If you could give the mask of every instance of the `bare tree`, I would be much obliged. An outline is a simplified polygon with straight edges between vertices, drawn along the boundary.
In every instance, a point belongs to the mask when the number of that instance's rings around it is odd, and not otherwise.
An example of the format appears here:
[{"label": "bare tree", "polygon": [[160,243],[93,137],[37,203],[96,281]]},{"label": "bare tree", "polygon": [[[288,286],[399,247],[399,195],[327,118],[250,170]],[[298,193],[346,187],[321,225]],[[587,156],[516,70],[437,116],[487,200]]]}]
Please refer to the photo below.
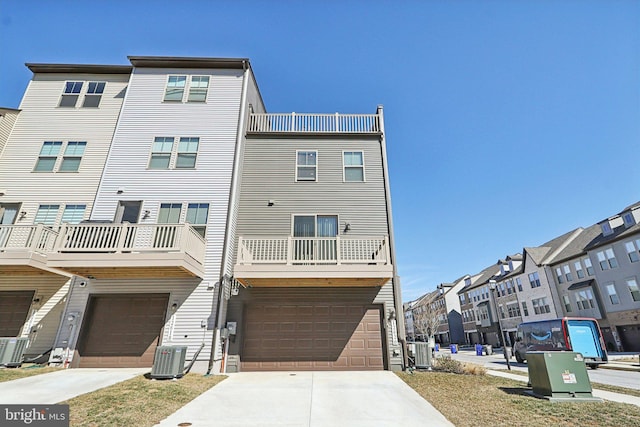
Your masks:
[{"label": "bare tree", "polygon": [[442,300],[437,298],[440,292],[436,291],[426,295],[421,299],[413,310],[415,334],[417,336],[422,335],[427,336],[429,340],[433,339],[438,329],[442,322],[443,316],[445,313],[445,307]]}]

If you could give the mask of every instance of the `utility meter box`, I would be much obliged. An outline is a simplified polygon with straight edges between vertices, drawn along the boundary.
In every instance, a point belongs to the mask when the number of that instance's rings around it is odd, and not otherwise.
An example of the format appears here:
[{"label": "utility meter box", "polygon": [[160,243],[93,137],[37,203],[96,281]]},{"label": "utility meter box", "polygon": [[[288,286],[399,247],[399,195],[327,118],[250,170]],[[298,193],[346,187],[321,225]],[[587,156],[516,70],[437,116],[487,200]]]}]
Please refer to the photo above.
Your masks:
[{"label": "utility meter box", "polygon": [[599,402],[603,400],[592,396],[592,390],[584,359],[581,353],[575,352],[564,352],[552,351],[548,352],[530,352],[526,353],[529,377],[530,382],[535,396],[544,398],[554,402],[583,401],[592,401]]}]

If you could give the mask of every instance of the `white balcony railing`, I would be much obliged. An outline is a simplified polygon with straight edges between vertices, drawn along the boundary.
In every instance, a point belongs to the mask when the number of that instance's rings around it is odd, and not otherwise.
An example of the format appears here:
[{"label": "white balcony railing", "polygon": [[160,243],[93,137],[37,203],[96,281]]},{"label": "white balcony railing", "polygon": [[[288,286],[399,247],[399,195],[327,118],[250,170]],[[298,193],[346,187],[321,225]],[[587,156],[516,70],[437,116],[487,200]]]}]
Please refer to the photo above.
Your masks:
[{"label": "white balcony railing", "polygon": [[315,265],[367,264],[380,265],[390,264],[389,248],[387,237],[376,237],[346,238],[341,236],[324,238],[298,237],[267,237],[251,238],[239,237],[237,264],[245,265],[260,264]]},{"label": "white balcony railing", "polygon": [[53,250],[58,233],[50,228],[41,224],[36,225],[0,225],[0,251],[12,251],[23,250],[32,251],[37,253],[44,254]]},{"label": "white balcony railing", "polygon": [[379,115],[375,114],[320,114],[298,113],[252,113],[249,120],[247,132],[252,133],[341,133],[356,134],[360,133],[371,134],[381,133]]},{"label": "white balcony railing", "polygon": [[119,224],[107,223],[101,224],[81,224],[75,225],[65,224],[61,227],[60,234],[53,251],[66,253],[73,252],[83,253],[92,252],[116,253],[129,252],[183,252],[200,262],[204,262],[205,248],[205,241],[197,231],[188,224],[133,224],[125,223]]}]

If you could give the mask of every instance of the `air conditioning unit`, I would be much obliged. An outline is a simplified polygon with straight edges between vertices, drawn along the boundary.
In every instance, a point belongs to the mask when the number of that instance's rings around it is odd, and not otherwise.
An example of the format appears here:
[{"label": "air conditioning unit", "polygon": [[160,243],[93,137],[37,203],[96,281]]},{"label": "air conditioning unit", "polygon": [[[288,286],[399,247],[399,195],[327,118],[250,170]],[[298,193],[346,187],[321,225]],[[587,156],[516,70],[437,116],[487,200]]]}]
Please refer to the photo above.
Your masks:
[{"label": "air conditioning unit", "polygon": [[431,358],[430,349],[428,343],[417,342],[415,345],[415,368],[425,368],[430,367],[431,363]]},{"label": "air conditioning unit", "polygon": [[151,373],[151,378],[156,379],[168,379],[181,378],[183,374],[187,348],[186,346],[159,346],[156,348],[154,361]]},{"label": "air conditioning unit", "polygon": [[6,337],[2,337],[0,340],[0,366],[13,367],[19,367],[22,365],[24,353],[29,343],[28,338]]}]

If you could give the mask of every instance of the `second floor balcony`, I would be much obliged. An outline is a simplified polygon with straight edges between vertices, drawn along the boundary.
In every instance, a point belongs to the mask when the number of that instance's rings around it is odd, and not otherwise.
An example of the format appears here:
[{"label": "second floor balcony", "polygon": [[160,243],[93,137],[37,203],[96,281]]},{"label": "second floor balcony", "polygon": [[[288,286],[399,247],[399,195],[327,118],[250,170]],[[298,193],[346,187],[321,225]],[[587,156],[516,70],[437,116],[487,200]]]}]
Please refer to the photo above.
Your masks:
[{"label": "second floor balcony", "polygon": [[60,275],[65,273],[50,269],[47,265],[47,254],[53,250],[56,240],[58,236],[58,232],[42,224],[36,225],[0,225],[0,273],[4,275],[24,275],[50,273]]},{"label": "second floor balcony", "polygon": [[234,270],[234,277],[245,286],[258,287],[314,287],[337,286],[342,287],[365,286],[382,286],[394,276],[387,236],[346,238],[342,236],[330,237],[295,237],[291,236],[273,237],[250,237],[240,236],[238,243],[237,261]]},{"label": "second floor balcony", "polygon": [[64,224],[61,228],[52,251],[47,256],[47,265],[84,277],[100,279],[204,277],[205,240],[190,224],[165,224],[87,223],[75,225]]}]

